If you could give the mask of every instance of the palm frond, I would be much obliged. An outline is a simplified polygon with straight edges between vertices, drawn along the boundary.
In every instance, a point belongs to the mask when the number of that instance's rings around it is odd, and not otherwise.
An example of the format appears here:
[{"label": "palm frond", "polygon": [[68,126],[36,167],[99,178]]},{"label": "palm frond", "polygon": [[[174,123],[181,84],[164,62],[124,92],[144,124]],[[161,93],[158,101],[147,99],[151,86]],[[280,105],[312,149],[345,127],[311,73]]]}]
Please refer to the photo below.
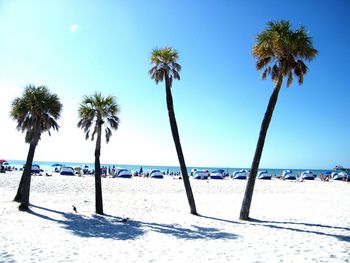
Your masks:
[{"label": "palm frond", "polygon": [[112,132],[110,128],[108,127],[106,127],[105,130],[106,142],[109,143],[110,138],[112,134]]},{"label": "palm frond", "polygon": [[180,72],[182,68],[181,65],[175,62],[171,64],[173,65],[172,66],[173,70],[178,71],[176,72]]},{"label": "palm frond", "polygon": [[172,74],[174,78],[175,79],[180,80],[180,76],[178,71],[173,70],[172,73]]},{"label": "palm frond", "polygon": [[271,77],[273,81],[277,81],[280,74],[280,69],[276,64],[272,67],[271,72]]},{"label": "palm frond", "polygon": [[112,116],[107,119],[107,120],[109,124],[109,125],[112,129],[116,130],[118,129],[120,120],[119,119],[117,116]]},{"label": "palm frond", "polygon": [[269,73],[270,75],[271,69],[271,67],[266,67],[261,76],[262,81],[263,80],[267,78],[266,77]]},{"label": "palm frond", "polygon": [[288,76],[287,83],[287,87],[289,87],[292,83],[293,79],[293,75],[292,71],[289,71]]},{"label": "palm frond", "polygon": [[257,70],[260,70],[267,66],[270,62],[271,61],[271,57],[264,57],[262,58],[257,60],[256,65]]}]

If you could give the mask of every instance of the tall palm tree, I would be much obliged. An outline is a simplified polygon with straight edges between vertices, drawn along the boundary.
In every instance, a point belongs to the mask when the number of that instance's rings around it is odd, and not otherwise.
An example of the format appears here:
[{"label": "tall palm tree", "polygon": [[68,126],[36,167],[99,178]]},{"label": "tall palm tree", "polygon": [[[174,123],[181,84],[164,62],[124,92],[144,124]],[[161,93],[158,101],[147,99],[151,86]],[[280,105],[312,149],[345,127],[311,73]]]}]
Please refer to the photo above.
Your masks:
[{"label": "tall palm tree", "polygon": [[30,145],[25,166],[18,189],[17,193],[14,200],[21,203],[19,207],[20,210],[28,210],[29,206],[29,200],[31,177],[31,169],[36,147],[41,137],[41,134],[47,131],[51,136],[50,129],[58,130],[59,126],[56,121],[60,116],[62,105],[57,95],[50,93],[47,87],[43,86],[36,87],[32,85],[28,85],[25,89],[22,97],[18,97],[13,100],[10,115],[13,119],[17,121],[17,129],[26,132],[25,138],[25,142]]},{"label": "tall palm tree", "polygon": [[244,197],[240,213],[240,219],[248,221],[251,202],[257,173],[264,145],[267,132],[284,78],[287,78],[287,88],[291,85],[293,80],[293,76],[297,77],[299,85],[303,84],[305,74],[307,73],[308,69],[304,61],[311,61],[317,55],[318,51],[313,48],[311,39],[308,35],[304,27],[300,27],[299,29],[293,30],[289,21],[282,20],[274,22],[268,22],[266,30],[257,35],[256,42],[252,49],[252,53],[256,60],[256,66],[257,70],[262,70],[261,78],[265,79],[267,75],[271,75],[272,80],[274,83],[274,88],[267,107],[261,127],[256,149],[251,167],[250,175],[247,183]]},{"label": "tall palm tree", "polygon": [[181,144],[174,110],[172,94],[171,90],[173,78],[174,79],[180,80],[180,76],[179,73],[182,67],[177,63],[178,55],[176,50],[169,47],[166,47],[162,49],[154,49],[151,54],[150,61],[153,66],[148,73],[151,75],[151,79],[154,79],[157,85],[161,81],[165,80],[166,95],[166,99],[169,118],[172,134],[175,145],[183,179],[184,185],[186,192],[190,208],[191,214],[197,215],[197,213],[194,198],[189,179]]},{"label": "tall palm tree", "polygon": [[112,134],[112,129],[117,130],[120,122],[117,114],[121,111],[115,97],[111,96],[103,97],[100,93],[96,93],[91,96],[84,96],[83,100],[79,108],[79,117],[80,119],[77,125],[78,127],[83,129],[87,140],[89,139],[91,130],[91,140],[93,141],[96,134],[95,161],[95,199],[96,213],[102,215],[103,213],[102,185],[101,184],[101,173],[100,160],[101,146],[102,126],[105,125],[105,132],[106,142],[108,143]]}]

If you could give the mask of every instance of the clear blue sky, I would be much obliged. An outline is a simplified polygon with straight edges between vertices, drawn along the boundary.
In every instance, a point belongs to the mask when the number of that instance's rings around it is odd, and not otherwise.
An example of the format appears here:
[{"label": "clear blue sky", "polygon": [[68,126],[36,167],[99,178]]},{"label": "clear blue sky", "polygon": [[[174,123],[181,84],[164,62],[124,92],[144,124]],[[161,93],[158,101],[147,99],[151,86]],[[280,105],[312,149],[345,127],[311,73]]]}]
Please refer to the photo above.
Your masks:
[{"label": "clear blue sky", "polygon": [[119,130],[114,133],[109,144],[103,144],[101,161],[105,163],[128,164],[179,165],[171,135],[166,108],[164,82],[157,85],[148,76],[150,53],[154,47],[172,46],[179,52],[182,67],[181,80],[173,83],[174,106],[186,162],[188,166],[250,167],[261,123],[273,86],[271,79],[260,81],[260,72],[256,71],[251,49],[256,35],[264,29],[268,21],[283,19],[290,20],[294,27],[305,26],[313,40],[314,47],[320,51],[318,57],[308,65],[309,71],[301,87],[295,80],[291,88],[282,88],[268,133],[260,167],[271,168],[315,168],[328,169],[336,165],[350,166],[349,72],[350,48],[350,2],[346,0],[304,1],[176,1],[170,2],[152,1],[33,0],[29,1],[0,0],[0,121],[1,125],[0,158],[17,159],[26,159],[28,147],[24,142],[24,135],[15,129],[16,123],[9,118],[10,104],[15,96],[20,96],[26,84],[45,85],[54,93],[58,94],[64,107],[59,123],[61,127],[60,131],[42,137],[35,155],[35,160],[93,162],[94,143],[85,141],[83,131],[75,127],[78,120],[77,109],[83,95],[91,95],[96,91],[117,97],[122,110],[120,116],[121,122]]}]

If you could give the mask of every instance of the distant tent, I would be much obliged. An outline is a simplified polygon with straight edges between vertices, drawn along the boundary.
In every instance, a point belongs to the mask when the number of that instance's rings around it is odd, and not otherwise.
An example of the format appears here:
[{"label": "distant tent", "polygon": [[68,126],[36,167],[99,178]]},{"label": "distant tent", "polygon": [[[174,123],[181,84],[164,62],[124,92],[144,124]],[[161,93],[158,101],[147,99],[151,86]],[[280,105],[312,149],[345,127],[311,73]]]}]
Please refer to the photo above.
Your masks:
[{"label": "distant tent", "polygon": [[164,179],[162,178],[164,177],[162,172],[160,170],[155,169],[151,170],[151,171],[149,175],[150,178],[160,179]]},{"label": "distant tent", "polygon": [[37,164],[33,164],[31,170],[32,173],[40,173],[40,166]]},{"label": "distant tent", "polygon": [[75,174],[75,172],[73,168],[71,167],[62,167],[60,173],[60,175],[74,176]]}]

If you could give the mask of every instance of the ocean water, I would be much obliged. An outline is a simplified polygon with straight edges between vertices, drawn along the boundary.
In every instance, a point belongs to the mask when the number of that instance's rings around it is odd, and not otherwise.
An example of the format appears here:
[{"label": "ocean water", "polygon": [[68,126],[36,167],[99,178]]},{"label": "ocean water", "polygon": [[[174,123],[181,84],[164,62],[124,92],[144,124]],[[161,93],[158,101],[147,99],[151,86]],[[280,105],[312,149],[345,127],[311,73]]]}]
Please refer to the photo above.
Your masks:
[{"label": "ocean water", "polygon": [[[114,167],[120,167],[128,169],[132,171],[140,171],[141,167],[144,172],[150,171],[152,169],[157,169],[165,173],[180,173],[180,166],[174,166],[138,165],[116,164],[101,163],[101,167],[104,167],[112,169]],[[51,165],[58,163],[65,166],[76,167],[80,167],[87,166],[91,169],[94,169],[94,163],[76,162],[66,162],[44,161],[33,161],[33,164],[38,164],[42,170],[47,171],[54,171],[55,167]],[[274,176],[278,176],[282,174],[283,170],[287,169],[292,170],[295,174],[300,175],[303,171],[307,170],[311,171],[318,176],[322,173],[324,174],[328,171],[331,171],[331,169],[327,170],[319,169],[292,169],[287,167],[283,169],[269,168],[262,168],[258,171],[262,171],[266,170]],[[223,169],[227,174],[231,175],[235,171],[243,169],[250,169],[246,167],[196,167],[188,166],[187,168],[189,175],[192,169],[214,171],[219,169]],[[8,160],[9,165],[14,167],[18,169],[23,168],[25,161],[23,160]]]}]

